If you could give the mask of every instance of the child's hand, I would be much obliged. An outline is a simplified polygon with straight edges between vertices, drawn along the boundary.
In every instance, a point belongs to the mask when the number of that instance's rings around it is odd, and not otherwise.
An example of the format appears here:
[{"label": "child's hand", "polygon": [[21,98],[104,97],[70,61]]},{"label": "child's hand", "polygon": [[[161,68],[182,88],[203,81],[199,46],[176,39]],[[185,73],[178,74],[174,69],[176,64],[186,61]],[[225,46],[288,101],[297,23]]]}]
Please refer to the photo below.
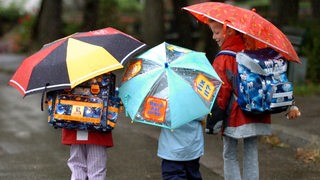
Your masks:
[{"label": "child's hand", "polygon": [[287,119],[294,119],[300,116],[301,116],[301,112],[300,112],[298,107],[296,106],[291,106],[288,113],[286,115]]}]

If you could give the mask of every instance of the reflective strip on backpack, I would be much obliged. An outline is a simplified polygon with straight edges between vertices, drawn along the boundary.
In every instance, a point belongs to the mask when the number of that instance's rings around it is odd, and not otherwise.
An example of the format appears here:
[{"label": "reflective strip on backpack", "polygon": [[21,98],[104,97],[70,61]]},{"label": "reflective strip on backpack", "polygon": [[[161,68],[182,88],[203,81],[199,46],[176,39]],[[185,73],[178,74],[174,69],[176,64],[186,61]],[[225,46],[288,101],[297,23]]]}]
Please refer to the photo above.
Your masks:
[{"label": "reflective strip on backpack", "polygon": [[229,55],[235,57],[236,57],[236,55],[237,53],[233,51],[229,50],[223,50],[219,52],[218,52],[215,57],[219,56],[220,55]]},{"label": "reflective strip on backpack", "polygon": [[270,104],[270,108],[274,108],[279,107],[289,106],[292,105],[292,101],[284,101],[286,102],[272,103]]},{"label": "reflective strip on backpack", "polygon": [[272,96],[272,98],[287,97],[292,97],[293,95],[293,91],[288,92],[276,93],[275,92]]}]

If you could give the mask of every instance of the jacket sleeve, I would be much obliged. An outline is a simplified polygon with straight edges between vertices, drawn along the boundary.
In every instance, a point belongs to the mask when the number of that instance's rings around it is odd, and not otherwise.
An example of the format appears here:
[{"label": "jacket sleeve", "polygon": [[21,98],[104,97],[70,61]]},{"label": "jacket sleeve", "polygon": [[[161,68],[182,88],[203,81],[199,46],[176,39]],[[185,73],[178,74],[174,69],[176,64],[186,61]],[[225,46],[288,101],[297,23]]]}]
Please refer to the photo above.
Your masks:
[{"label": "jacket sleeve", "polygon": [[233,92],[232,83],[230,79],[232,75],[233,77],[234,72],[234,68],[235,58],[231,56],[225,55],[220,55],[215,58],[215,59],[213,63],[213,67],[223,82],[218,94],[216,101],[218,106],[222,111],[226,111],[230,98]]}]

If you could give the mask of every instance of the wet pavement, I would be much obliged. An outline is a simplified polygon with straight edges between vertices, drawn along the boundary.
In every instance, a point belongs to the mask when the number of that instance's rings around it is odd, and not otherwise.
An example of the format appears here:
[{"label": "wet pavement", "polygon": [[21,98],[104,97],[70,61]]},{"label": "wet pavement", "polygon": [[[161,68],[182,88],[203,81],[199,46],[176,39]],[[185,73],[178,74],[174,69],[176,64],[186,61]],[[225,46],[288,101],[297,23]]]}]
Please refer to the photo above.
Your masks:
[{"label": "wet pavement", "polygon": [[[44,180],[42,179],[54,180],[69,179],[70,173],[66,163],[69,153],[69,147],[60,144],[61,134],[61,130],[50,127],[46,121],[46,111],[42,112],[40,108],[41,94],[35,94],[22,98],[21,94],[15,89],[7,84],[12,75],[12,73],[20,63],[23,56],[8,55],[4,56],[0,56],[0,102],[1,100],[0,113],[0,179],[16,180],[21,179]],[[113,132],[115,147],[108,149],[108,179],[113,180],[127,180],[131,179],[148,180],[161,179],[160,160],[156,155],[157,149],[157,138],[160,128],[138,124],[131,124],[131,121],[121,112],[116,128]],[[205,179],[223,179],[205,166],[201,166],[201,170]]]},{"label": "wet pavement", "polygon": [[[0,179],[16,180],[25,179],[41,180],[46,179],[54,180],[69,179],[70,173],[66,163],[68,158],[69,150],[68,146],[61,145],[60,141],[61,137],[61,130],[50,127],[46,121],[46,112],[40,111],[40,94],[31,95],[23,98],[17,90],[7,84],[13,72],[20,63],[24,56],[17,55],[0,55],[0,136]],[[296,97],[296,103],[300,108],[302,115],[299,119],[292,121],[285,119],[284,113],[273,116],[273,129],[276,136],[280,137],[285,146],[277,146],[260,141],[259,148],[260,172],[260,180],[281,179],[279,180],[294,179],[304,180],[315,179],[319,179],[320,175],[320,163],[305,163],[296,158],[296,150],[300,147],[316,147],[320,148],[319,131],[320,125],[317,115],[320,109],[320,97]],[[125,117],[124,113],[121,113],[115,130],[113,131],[115,146],[108,150],[108,171],[107,175],[109,180],[126,180],[136,179],[140,180],[155,179],[161,179],[160,160],[156,155],[157,149],[157,140],[160,128],[138,123],[131,123],[129,118]],[[204,180],[211,179],[223,179],[222,143],[220,135],[205,135],[205,154],[201,159],[201,170]],[[117,71],[118,75],[121,75],[122,71]],[[241,151],[241,142],[238,150]]]}]

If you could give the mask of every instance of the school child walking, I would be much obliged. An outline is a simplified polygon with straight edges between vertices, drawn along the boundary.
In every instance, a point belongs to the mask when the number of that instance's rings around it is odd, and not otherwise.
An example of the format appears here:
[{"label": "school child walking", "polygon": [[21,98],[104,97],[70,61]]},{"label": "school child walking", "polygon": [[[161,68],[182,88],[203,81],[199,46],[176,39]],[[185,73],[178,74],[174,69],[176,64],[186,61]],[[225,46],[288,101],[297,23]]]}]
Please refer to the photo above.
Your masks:
[{"label": "school child walking", "polygon": [[158,142],[158,151],[157,155],[162,159],[162,163],[161,167],[162,171],[162,180],[202,180],[200,170],[200,158],[204,153],[204,140],[202,126],[203,118],[194,120],[180,127],[173,130],[162,128],[161,131]]},{"label": "school child walking", "polygon": [[71,130],[63,128],[62,131],[62,144],[66,145],[70,145],[70,156],[67,163],[71,171],[71,180],[87,180],[85,179],[94,180],[105,180],[107,171],[107,149],[113,146],[113,140],[111,132],[103,133],[95,131]]},{"label": "school child walking", "polygon": [[[224,170],[224,178],[227,180],[242,180],[241,175],[237,152],[237,148],[239,140],[243,140],[243,179],[258,180],[259,176],[258,147],[258,135],[271,135],[271,117],[269,114],[257,115],[248,115],[243,112],[237,104],[233,92],[237,95],[237,91],[234,91],[235,83],[237,72],[237,67],[235,57],[228,55],[222,55],[217,56],[214,60],[213,65],[214,68],[224,83],[222,85],[217,97],[214,111],[215,115],[212,117],[219,117],[224,119],[223,136],[223,148]],[[212,37],[222,50],[228,50],[238,52],[245,50],[246,46],[242,36],[239,32],[227,27],[222,24],[212,20],[209,20],[209,26],[213,33]],[[245,43],[248,46],[252,46],[249,41]]]},{"label": "school child walking", "polygon": [[[71,171],[71,180],[105,180],[107,171],[107,149],[113,146],[113,142],[112,131],[102,132],[94,130],[79,130],[63,128],[62,131],[62,144],[70,146],[70,156],[67,163]],[[101,96],[108,96],[108,100],[104,102],[104,106],[108,106],[107,110],[103,114],[101,118],[105,116],[108,126],[114,127],[117,116],[119,109],[122,110],[121,100],[118,96],[118,92],[116,89],[114,95],[110,92],[114,89],[115,82],[113,82],[113,78],[102,80],[102,78],[97,78],[93,78],[90,90],[92,94],[93,93],[97,94],[101,93]],[[102,84],[100,85],[109,83],[109,86],[103,90],[101,90],[97,83],[97,79]],[[107,92],[105,92],[105,89],[108,89]]]}]

